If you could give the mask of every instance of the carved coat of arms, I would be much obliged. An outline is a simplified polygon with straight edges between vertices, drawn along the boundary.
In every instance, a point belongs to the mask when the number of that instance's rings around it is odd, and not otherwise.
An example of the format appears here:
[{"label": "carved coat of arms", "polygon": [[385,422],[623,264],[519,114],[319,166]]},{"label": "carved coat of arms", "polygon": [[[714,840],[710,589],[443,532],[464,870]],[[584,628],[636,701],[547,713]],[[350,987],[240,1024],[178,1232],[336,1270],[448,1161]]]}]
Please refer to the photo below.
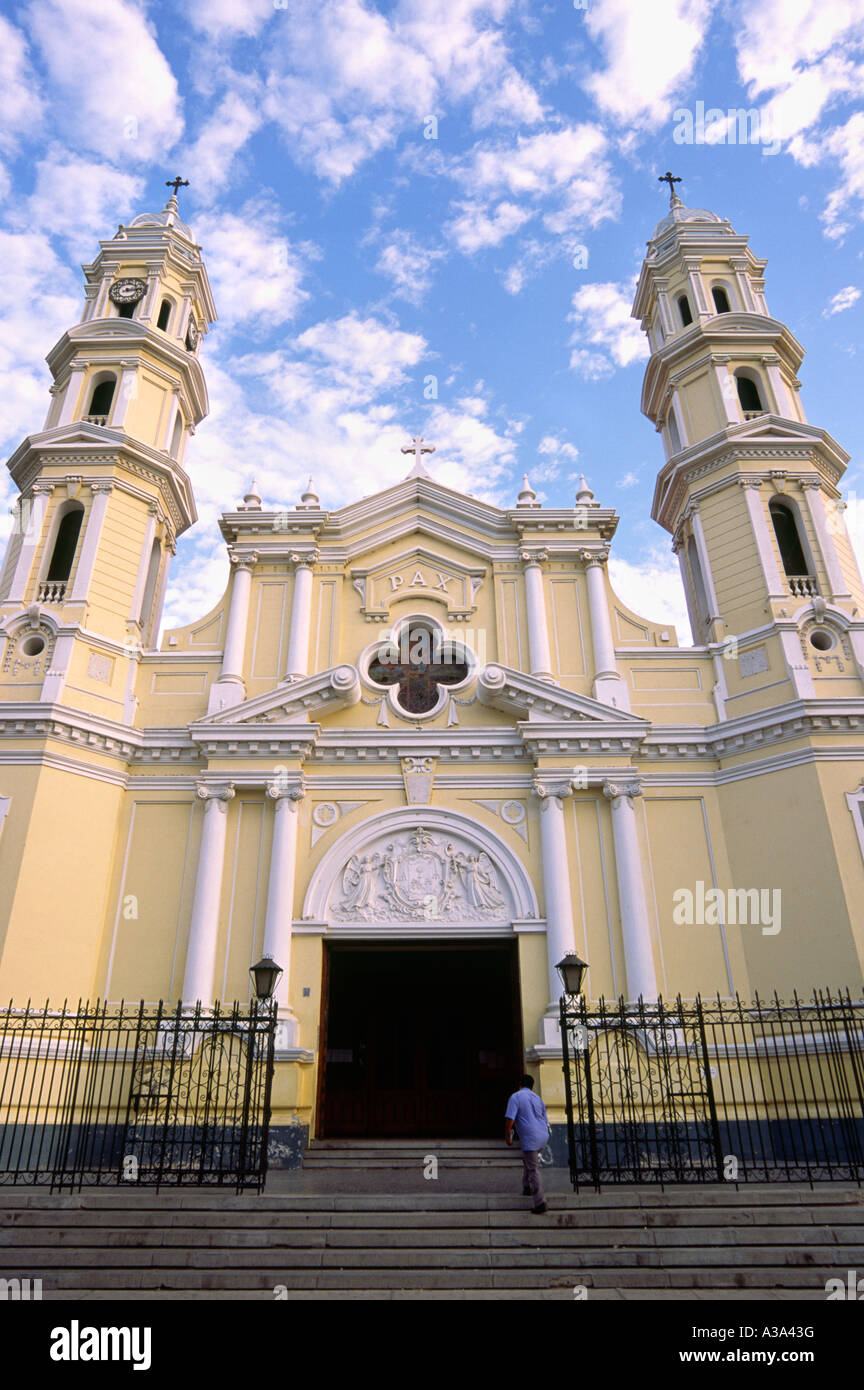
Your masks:
[{"label": "carved coat of arms", "polygon": [[404,836],[393,838],[382,850],[351,856],[342,874],[342,895],[335,907],[334,918],[344,921],[504,921],[507,916],[507,905],[500,886],[497,870],[484,850],[478,853],[455,848],[452,844],[420,827]]}]

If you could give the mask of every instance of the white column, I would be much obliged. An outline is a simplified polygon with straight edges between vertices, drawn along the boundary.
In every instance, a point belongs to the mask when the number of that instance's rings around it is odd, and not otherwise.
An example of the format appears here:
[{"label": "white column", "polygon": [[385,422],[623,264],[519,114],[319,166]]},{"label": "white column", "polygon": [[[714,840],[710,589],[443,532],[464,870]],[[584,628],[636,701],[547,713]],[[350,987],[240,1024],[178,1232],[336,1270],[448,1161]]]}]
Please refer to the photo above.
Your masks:
[{"label": "white column", "polygon": [[525,566],[524,570],[527,614],[530,674],[542,680],[553,680],[546,608],[541,564],[547,557],[548,552],[544,550],[519,552]]},{"label": "white column", "polygon": [[138,390],[138,377],[136,365],[126,360],[120,362],[121,371],[108,419],[108,423],[111,428],[124,429],[130,403],[136,398]]},{"label": "white column", "polygon": [[713,304],[709,307],[701,271],[701,260],[697,257],[684,257],[681,263],[686,272],[693,300],[694,320],[697,316],[711,315],[713,311]]},{"label": "white column", "polygon": [[[801,479],[801,486],[804,491],[806,504],[817,538],[823,562],[829,581],[832,601],[851,598],[839,561],[834,540],[831,534],[822,494],[822,483],[820,478]],[[835,511],[835,517],[839,519],[841,514]]]},{"label": "white column", "polygon": [[780,599],[789,597],[789,590],[780,573],[768,529],[769,525],[759,492],[764,480],[760,478],[739,479],[739,484],[743,489],[761,563],[766,580],[769,597]]},{"label": "white column", "polygon": [[235,795],[232,783],[220,786],[199,783],[196,796],[204,802],[204,818],[182,993],[183,1003],[192,1004],[199,1000],[209,1006],[213,999],[222,882],[227,826],[227,805]]},{"label": "white column", "polygon": [[86,370],[86,364],[81,363],[71,369],[65,388],[61,410],[57,420],[57,426],[69,423],[79,418],[77,407]]},{"label": "white column", "polygon": [[714,585],[712,571],[698,502],[690,502],[690,521],[692,533],[702,571],[702,575],[709,606],[709,612],[708,617],[711,622],[721,620],[721,615]]},{"label": "white column", "polygon": [[572,779],[547,781],[537,777],[533,789],[539,800],[541,845],[546,925],[547,960],[550,1000],[543,1023],[544,1042],[560,1043],[560,1031],[557,1024],[558,1004],[562,988],[556,966],[563,956],[575,950],[573,910],[564,813],[564,803],[575,788]]},{"label": "white column", "polygon": [[99,547],[110,495],[114,484],[109,481],[102,482],[98,481],[90,484],[92,500],[86,525],[82,547],[76,570],[74,583],[68,597],[68,601],[81,601],[86,600]]},{"label": "white column", "polygon": [[787,419],[797,419],[787,388],[780,369],[780,360],[778,354],[767,354],[762,356],[761,361],[772,390],[776,413]]},{"label": "white column", "polygon": [[661,323],[665,337],[671,336],[675,331],[675,324],[667,290],[667,280],[658,278],[654,282]]},{"label": "white column", "polygon": [[292,680],[307,676],[309,667],[309,649],[311,618],[311,606],[313,582],[313,567],[317,557],[317,551],[308,556],[293,555],[289,557],[295,565],[295,571],[285,680]]},{"label": "white column", "polygon": [[136,584],[129,616],[129,622],[140,623],[142,615],[141,611],[157,522],[158,508],[156,502],[152,501],[148,504],[148,516],[141,548]]},{"label": "white column", "polygon": [[628,689],[618,670],[604,574],[604,566],[609,555],[608,546],[598,550],[587,550],[579,553],[586,565],[586,577],[594,663],[594,676],[592,691],[594,698],[617,708],[629,711],[630,705]]},{"label": "white column", "polygon": [[243,672],[251,590],[252,572],[258,558],[256,551],[245,554],[230,553],[229,558],[233,571],[233,579],[221,670],[218,679],[211,688],[208,706],[208,714],[242,702],[245,691]]},{"label": "white column", "polygon": [[748,262],[744,259],[735,258],[730,262],[737,284],[743,312],[767,312],[767,308],[762,309],[756,304],[749,274]]},{"label": "white column", "polygon": [[139,322],[149,323],[154,315],[155,304],[154,302],[159,283],[159,266],[150,266],[148,270],[148,286],[137,317]]},{"label": "white column", "polygon": [[625,963],[628,1001],[635,1001],[642,995],[646,1001],[656,1000],[658,993],[636,818],[633,802],[641,793],[641,785],[636,781],[624,783],[605,782],[602,790],[611,803],[614,848]]},{"label": "white column", "polygon": [[54,486],[50,484],[34,484],[29,498],[19,498],[16,520],[14,524],[22,528],[22,540],[15,569],[6,602],[23,603],[37,551],[42,539],[47,502]]},{"label": "white column", "polygon": [[741,424],[741,413],[735,380],[729,369],[730,357],[723,355],[712,355],[711,361],[714,368],[724,418],[727,426]]},{"label": "white column", "polygon": [[104,317],[110,316],[110,311],[107,307],[109,302],[108,298],[110,287],[113,282],[113,276],[112,272],[108,271],[103,276],[98,289],[98,293],[93,313],[93,318],[98,319]]},{"label": "white column", "polygon": [[274,800],[275,808],[263,950],[263,954],[273,959],[283,970],[275,995],[282,1035],[280,1041],[284,1047],[297,1045],[298,1022],[290,1005],[290,975],[295,877],[299,816],[299,805],[305,794],[300,776],[293,785],[289,785],[280,778],[267,786],[267,796]]}]

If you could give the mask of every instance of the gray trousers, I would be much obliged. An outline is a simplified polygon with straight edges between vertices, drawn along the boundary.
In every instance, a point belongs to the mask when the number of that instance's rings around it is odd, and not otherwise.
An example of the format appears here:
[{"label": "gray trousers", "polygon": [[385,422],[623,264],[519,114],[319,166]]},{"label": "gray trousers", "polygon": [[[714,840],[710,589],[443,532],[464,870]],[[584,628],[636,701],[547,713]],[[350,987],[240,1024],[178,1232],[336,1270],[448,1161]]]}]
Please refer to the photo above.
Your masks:
[{"label": "gray trousers", "polygon": [[539,1165],[540,1150],[528,1151],[522,1150],[523,1166],[523,1187],[529,1188],[532,1196],[534,1208],[546,1203]]}]

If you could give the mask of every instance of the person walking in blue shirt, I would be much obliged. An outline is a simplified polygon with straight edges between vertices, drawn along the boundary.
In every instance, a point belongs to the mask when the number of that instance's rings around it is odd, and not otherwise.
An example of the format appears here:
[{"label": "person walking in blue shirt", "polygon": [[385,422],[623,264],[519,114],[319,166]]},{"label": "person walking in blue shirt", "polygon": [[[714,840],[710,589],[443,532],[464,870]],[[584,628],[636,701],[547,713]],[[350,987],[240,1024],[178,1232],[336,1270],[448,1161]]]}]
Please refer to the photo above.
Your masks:
[{"label": "person walking in blue shirt", "polygon": [[532,1212],[537,1215],[544,1214],[547,1210],[539,1166],[539,1154],[548,1141],[550,1130],[546,1109],[541,1099],[533,1093],[534,1079],[529,1073],[521,1077],[520,1089],[510,1096],[505,1113],[505,1142],[512,1147],[515,1132],[522,1150],[523,1164],[523,1195],[533,1197]]}]

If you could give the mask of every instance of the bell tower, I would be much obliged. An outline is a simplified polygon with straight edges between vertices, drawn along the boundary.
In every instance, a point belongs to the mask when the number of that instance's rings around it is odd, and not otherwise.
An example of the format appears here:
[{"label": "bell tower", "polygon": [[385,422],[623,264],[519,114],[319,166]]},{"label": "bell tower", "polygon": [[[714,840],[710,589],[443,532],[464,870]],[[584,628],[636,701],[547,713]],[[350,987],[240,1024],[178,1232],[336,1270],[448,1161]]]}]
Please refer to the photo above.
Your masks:
[{"label": "bell tower", "polygon": [[845,525],[838,485],[850,457],[826,431],[807,423],[797,374],[805,352],[785,323],[771,316],[765,297],[764,262],[755,256],[744,237],[713,211],[685,207],[669,174],[670,207],[649,241],[632,311],[647,334],[651,351],[643,385],[642,408],[661,435],[667,459],[656,482],[652,515],[671,535],[680,562],[695,644],[710,648],[718,659],[715,693],[724,715],[753,704],[738,687],[765,689],[761,704],[780,704],[798,696],[860,694],[864,659],[864,590]]},{"label": "bell tower", "polygon": [[84,267],[84,307],[79,323],[65,331],[46,358],[54,380],[43,430],[24,440],[7,464],[20,492],[10,544],[0,578],[0,637],[6,637],[0,657],[0,697],[78,703],[114,718],[131,718],[134,672],[128,667],[142,650],[155,645],[170,559],[178,537],[197,519],[191,485],[182,463],[189,437],[208,411],[206,385],[198,355],[202,338],[217,315],[200,249],[178,212],[177,181],[163,211],[139,215],[102,243],[94,262]]}]

